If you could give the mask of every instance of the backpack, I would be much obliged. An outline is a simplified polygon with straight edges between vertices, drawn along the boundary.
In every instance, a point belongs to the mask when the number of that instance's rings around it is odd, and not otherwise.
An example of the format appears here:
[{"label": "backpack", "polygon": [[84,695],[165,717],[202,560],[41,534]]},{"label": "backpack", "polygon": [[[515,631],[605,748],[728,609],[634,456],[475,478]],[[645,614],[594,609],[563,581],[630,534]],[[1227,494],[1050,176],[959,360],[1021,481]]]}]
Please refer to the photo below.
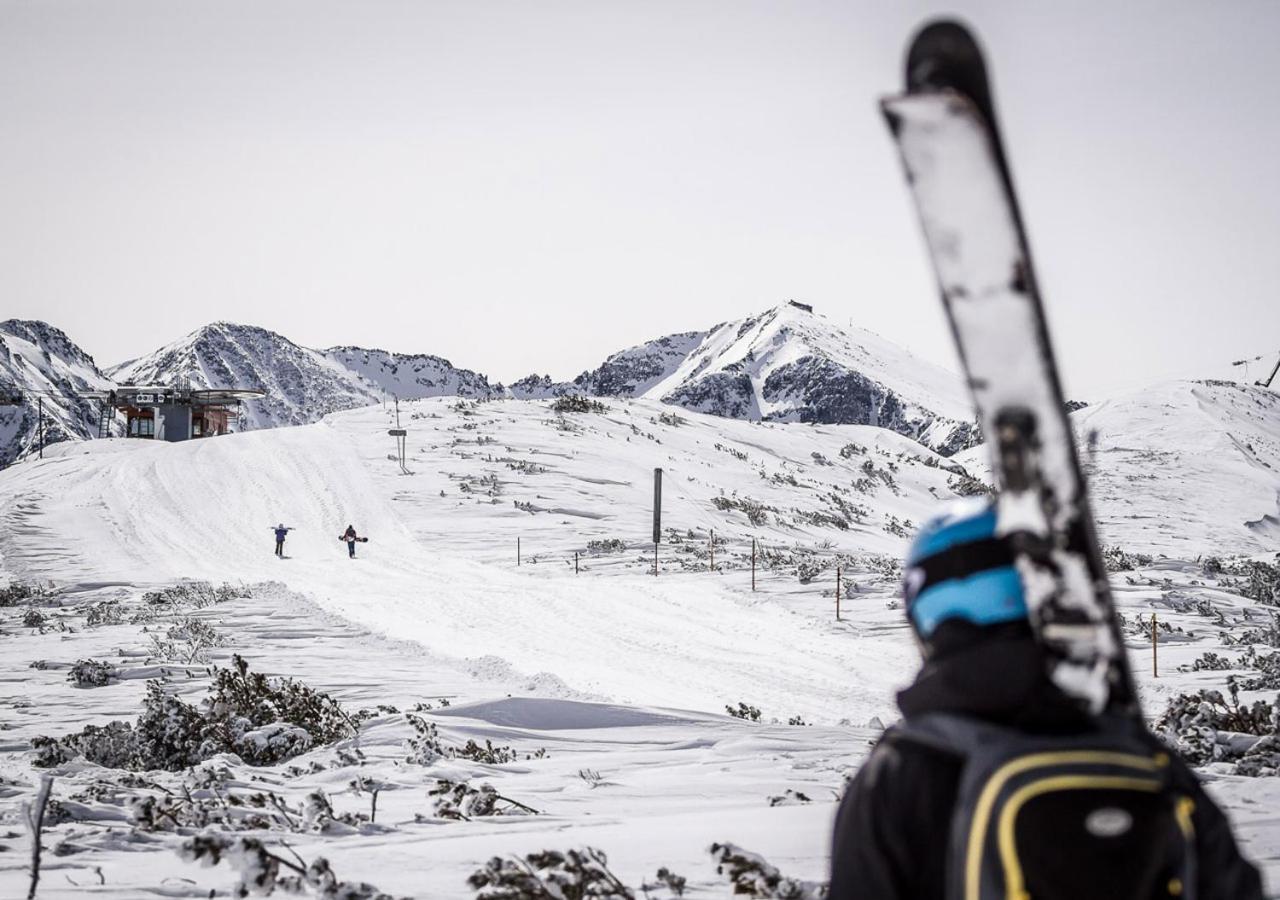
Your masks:
[{"label": "backpack", "polygon": [[1100,716],[1098,731],[1071,735],[1034,735],[952,714],[929,713],[906,720],[885,734],[963,757],[960,780],[949,838],[946,900],[1195,900],[1194,801],[1177,783],[1170,756],[1137,722]]}]

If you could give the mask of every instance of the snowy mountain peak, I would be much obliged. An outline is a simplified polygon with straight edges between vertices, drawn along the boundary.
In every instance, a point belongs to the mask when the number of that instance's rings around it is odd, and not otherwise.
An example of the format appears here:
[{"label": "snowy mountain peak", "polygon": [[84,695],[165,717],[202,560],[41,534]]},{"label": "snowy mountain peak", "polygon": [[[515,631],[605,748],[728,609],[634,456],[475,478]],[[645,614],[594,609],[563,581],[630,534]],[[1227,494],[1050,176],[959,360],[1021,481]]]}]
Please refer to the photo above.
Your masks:
[{"label": "snowy mountain peak", "polygon": [[947,454],[973,444],[976,436],[961,379],[864,329],[845,329],[801,302],[790,301],[752,316],[719,324],[708,330],[669,335],[614,354],[597,369],[581,374],[574,383],[582,392],[600,395],[657,399],[696,411],[753,420],[877,425],[920,440]]},{"label": "snowy mountain peak", "polygon": [[41,321],[12,319],[0,323],[0,385],[24,392],[25,403],[17,406],[0,406],[0,467],[36,451],[41,407],[44,415],[44,441],[48,444],[70,439],[85,439],[97,433],[97,405],[80,397],[84,392],[106,388],[111,382],[97,367],[92,358],[60,329]]}]

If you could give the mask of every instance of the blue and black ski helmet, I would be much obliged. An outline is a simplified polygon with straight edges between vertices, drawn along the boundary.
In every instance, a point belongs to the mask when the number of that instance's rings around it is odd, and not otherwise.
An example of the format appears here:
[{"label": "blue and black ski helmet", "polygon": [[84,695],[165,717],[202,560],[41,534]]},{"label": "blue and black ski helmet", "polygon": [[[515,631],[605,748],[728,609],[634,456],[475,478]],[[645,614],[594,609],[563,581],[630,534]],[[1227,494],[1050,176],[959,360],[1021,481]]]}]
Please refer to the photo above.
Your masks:
[{"label": "blue and black ski helmet", "polygon": [[920,528],[906,556],[904,568],[904,594],[907,616],[921,641],[928,642],[939,624],[950,619],[961,619],[983,626],[1027,619],[1028,612],[1023,584],[1014,564],[1013,551],[1007,540],[997,535],[997,518],[995,506],[986,500],[971,499],[959,502],[946,512],[929,520]]}]

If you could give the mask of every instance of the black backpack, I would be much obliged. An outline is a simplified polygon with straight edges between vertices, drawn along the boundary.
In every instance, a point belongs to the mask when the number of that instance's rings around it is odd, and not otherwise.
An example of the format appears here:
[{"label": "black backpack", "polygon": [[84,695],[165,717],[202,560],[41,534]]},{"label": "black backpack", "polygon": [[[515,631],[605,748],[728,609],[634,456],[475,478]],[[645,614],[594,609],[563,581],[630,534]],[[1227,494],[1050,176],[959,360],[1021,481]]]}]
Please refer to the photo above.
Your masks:
[{"label": "black backpack", "polygon": [[1195,900],[1195,842],[1191,816],[1195,801],[1177,786],[1169,755],[1137,722],[1101,717],[1096,731],[1078,735],[1038,736],[952,714],[930,713],[910,718],[887,732],[886,737],[915,742],[964,758],[948,849],[946,900]]}]

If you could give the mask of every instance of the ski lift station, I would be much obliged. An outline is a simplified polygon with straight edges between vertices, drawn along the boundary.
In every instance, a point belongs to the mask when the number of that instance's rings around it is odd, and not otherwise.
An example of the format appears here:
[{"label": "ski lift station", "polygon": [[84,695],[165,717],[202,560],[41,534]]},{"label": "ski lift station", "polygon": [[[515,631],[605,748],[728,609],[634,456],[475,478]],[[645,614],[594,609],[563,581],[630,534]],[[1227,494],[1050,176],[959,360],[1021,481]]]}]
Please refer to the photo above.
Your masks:
[{"label": "ski lift station", "polygon": [[99,418],[99,437],[108,437],[115,413],[122,413],[126,419],[125,437],[176,442],[231,433],[233,423],[240,417],[242,401],[262,398],[266,391],[259,389],[192,389],[188,387],[123,385],[113,390],[93,392],[86,396],[99,402],[101,414]]}]

